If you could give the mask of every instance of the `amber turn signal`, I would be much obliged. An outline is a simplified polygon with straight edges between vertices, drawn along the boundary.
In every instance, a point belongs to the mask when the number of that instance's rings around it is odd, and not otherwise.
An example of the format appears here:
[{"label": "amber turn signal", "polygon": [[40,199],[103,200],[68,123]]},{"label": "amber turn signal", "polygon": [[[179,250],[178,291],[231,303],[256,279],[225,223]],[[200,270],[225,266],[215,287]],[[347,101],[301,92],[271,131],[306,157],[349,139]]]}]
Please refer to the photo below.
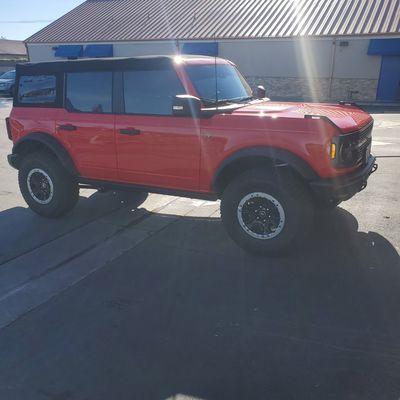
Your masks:
[{"label": "amber turn signal", "polygon": [[331,143],[330,151],[330,155],[331,159],[335,159],[336,155],[336,145],[335,143]]}]

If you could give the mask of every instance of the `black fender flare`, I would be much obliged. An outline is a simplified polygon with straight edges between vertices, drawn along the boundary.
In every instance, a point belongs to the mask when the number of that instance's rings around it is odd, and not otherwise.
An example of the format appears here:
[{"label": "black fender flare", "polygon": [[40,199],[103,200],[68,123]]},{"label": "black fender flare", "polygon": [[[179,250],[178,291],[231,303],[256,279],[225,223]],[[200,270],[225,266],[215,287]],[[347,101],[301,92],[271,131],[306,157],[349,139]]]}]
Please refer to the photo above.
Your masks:
[{"label": "black fender flare", "polygon": [[79,174],[77,169],[70,155],[63,145],[55,138],[49,134],[40,132],[34,132],[36,133],[31,133],[23,137],[14,144],[12,151],[12,153],[18,156],[22,148],[29,143],[39,143],[43,145],[49,149],[57,158],[66,170],[73,176],[78,176]]},{"label": "black fender flare", "polygon": [[302,178],[307,181],[310,181],[318,178],[318,174],[313,169],[307,162],[298,156],[287,150],[277,148],[264,146],[266,147],[251,147],[240,150],[236,152],[224,159],[215,172],[212,183],[212,187],[214,191],[218,192],[219,182],[227,168],[235,163],[245,159],[258,158],[263,158],[273,162],[274,167],[290,167]]}]

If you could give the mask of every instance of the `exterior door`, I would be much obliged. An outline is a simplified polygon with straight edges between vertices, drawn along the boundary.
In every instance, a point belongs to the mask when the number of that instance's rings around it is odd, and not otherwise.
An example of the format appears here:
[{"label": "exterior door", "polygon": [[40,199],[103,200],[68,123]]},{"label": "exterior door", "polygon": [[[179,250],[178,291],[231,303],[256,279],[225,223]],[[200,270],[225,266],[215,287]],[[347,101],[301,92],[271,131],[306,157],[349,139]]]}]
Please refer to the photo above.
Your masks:
[{"label": "exterior door", "polygon": [[89,72],[75,72],[66,74],[66,82],[65,109],[59,111],[56,127],[58,137],[69,150],[81,175],[87,178],[106,180],[117,180],[117,166],[115,136],[115,117],[112,113],[112,72]]},{"label": "exterior door", "polygon": [[380,76],[377,95],[377,100],[391,102],[396,102],[400,101],[400,56],[382,56],[382,60]]},{"label": "exterior door", "polygon": [[124,113],[116,116],[116,137],[119,180],[142,185],[194,191],[198,189],[199,183],[200,141],[200,128],[197,119],[172,116],[172,100],[175,95],[185,93],[184,89],[175,71],[172,66],[155,69],[124,71],[121,75],[123,85],[124,99],[123,103]]}]

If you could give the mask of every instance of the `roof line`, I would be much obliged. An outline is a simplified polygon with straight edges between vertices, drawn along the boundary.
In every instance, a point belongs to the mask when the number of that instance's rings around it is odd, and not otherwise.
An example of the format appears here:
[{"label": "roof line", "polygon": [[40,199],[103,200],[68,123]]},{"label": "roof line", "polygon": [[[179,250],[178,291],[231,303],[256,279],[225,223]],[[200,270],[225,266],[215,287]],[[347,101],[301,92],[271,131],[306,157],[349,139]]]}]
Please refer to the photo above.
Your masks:
[{"label": "roof line", "polygon": [[218,40],[235,39],[265,39],[274,38],[389,35],[400,34],[400,0],[217,0],[169,0],[165,2],[158,0],[87,0],[75,8],[25,40],[26,43],[116,42],[179,40],[213,40],[215,35]]},{"label": "roof line", "polygon": [[65,14],[56,19],[48,25],[47,25],[35,33],[24,40],[22,41],[25,43],[29,43],[31,39],[32,38],[37,35],[41,33],[54,25],[74,12],[79,9],[79,8],[85,6],[83,5],[89,1],[87,0],[85,0],[85,1]]},{"label": "roof line", "polygon": [[[398,37],[400,33],[392,33],[381,33],[353,34],[355,33],[347,34],[314,35],[298,35],[284,36],[262,37],[216,37],[214,40],[214,37],[190,38],[163,38],[141,39],[128,39],[118,40],[114,39],[108,40],[91,40],[83,41],[83,43],[103,43],[107,44],[111,43],[132,43],[155,42],[165,42],[188,41],[194,42],[197,41],[204,41],[241,40],[265,40],[298,39],[322,39],[337,38],[341,37],[345,38],[358,37],[356,38],[390,36],[394,37]],[[24,41],[25,44],[69,44],[82,43],[82,41],[34,41],[28,42]]]}]

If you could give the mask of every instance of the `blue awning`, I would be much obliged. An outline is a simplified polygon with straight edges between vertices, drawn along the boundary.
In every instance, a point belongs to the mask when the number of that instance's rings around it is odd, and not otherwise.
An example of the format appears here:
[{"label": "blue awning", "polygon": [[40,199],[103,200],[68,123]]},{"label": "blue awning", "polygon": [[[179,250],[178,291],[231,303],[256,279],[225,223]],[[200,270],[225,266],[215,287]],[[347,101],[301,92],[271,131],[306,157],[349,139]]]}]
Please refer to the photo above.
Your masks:
[{"label": "blue awning", "polygon": [[369,44],[368,51],[368,55],[382,55],[393,56],[400,55],[400,39],[394,38],[396,39],[371,39]]},{"label": "blue awning", "polygon": [[55,50],[55,57],[68,58],[77,58],[82,56],[83,52],[83,46],[81,45],[59,45]]},{"label": "blue awning", "polygon": [[191,43],[184,43],[182,49],[182,54],[200,55],[217,56],[218,56],[218,43],[216,42],[193,42]]},{"label": "blue awning", "polygon": [[83,52],[84,57],[94,58],[105,57],[112,57],[113,55],[113,45],[111,44],[98,44],[94,45],[87,45],[84,50],[84,54]]}]

